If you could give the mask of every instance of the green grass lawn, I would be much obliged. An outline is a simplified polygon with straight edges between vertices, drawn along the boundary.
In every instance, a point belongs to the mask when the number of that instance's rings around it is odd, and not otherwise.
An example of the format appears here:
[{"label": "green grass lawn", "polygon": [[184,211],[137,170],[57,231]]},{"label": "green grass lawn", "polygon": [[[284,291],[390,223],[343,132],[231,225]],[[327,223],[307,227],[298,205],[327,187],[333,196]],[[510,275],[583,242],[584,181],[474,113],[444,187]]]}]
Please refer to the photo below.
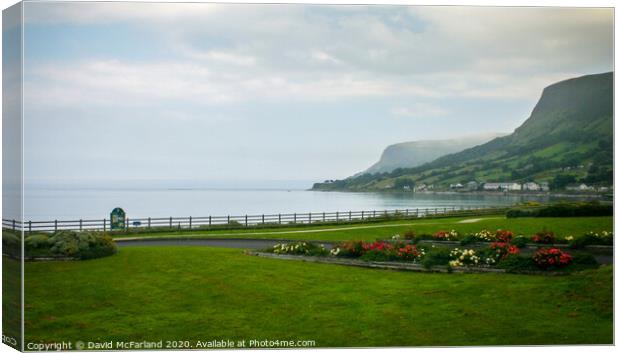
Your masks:
[{"label": "green grass lawn", "polygon": [[[449,230],[454,229],[461,233],[473,233],[485,229],[491,230],[502,229],[511,230],[517,234],[530,235],[544,229],[553,231],[560,236],[571,235],[577,237],[587,232],[592,231],[600,232],[613,230],[613,216],[595,217],[529,218],[507,218],[501,214],[494,216],[481,216],[421,219],[359,224],[310,226],[293,228],[283,228],[223,230],[180,232],[146,233],[125,235],[117,237],[158,237],[162,236],[219,237],[250,238],[270,238],[320,240],[374,240],[378,238],[387,238],[397,234],[401,234],[408,230],[413,230],[420,234],[432,234],[439,230]],[[462,220],[480,219],[480,221],[469,223],[461,223]]]},{"label": "green grass lawn", "polygon": [[10,338],[5,341],[5,344],[17,349],[21,341],[21,282],[22,273],[21,272],[20,263],[3,256],[2,281],[2,291],[3,297],[2,308],[3,312],[2,317],[2,334]]},{"label": "green grass lawn", "polygon": [[[261,258],[245,255],[239,250],[198,247],[139,247],[121,249],[117,255],[90,261],[26,263],[26,342],[45,342],[67,340],[191,340],[230,339],[316,340],[317,346],[499,345],[504,344],[611,344],[613,337],[612,267],[555,277],[502,274],[442,274],[401,272]],[[494,227],[498,224],[521,224],[519,220],[488,220],[485,227]],[[599,223],[605,219],[591,219],[591,226],[606,227]],[[16,266],[15,262],[4,258],[4,266]]]}]

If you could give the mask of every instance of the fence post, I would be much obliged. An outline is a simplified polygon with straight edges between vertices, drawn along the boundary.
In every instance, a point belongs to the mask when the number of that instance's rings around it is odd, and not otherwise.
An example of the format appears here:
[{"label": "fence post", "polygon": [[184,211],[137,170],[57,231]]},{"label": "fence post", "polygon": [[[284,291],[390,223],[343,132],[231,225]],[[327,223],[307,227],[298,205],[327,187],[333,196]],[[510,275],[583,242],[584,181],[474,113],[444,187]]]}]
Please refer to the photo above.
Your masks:
[{"label": "fence post", "polygon": [[376,216],[376,210],[373,210],[373,218],[377,217]]},{"label": "fence post", "polygon": [[230,224],[230,215],[228,215],[227,218],[227,224]]},{"label": "fence post", "polygon": [[129,223],[129,219],[127,216],[126,221],[126,228],[128,231],[129,227],[130,221]]},{"label": "fence post", "polygon": [[405,209],[405,215],[407,219],[409,215],[409,209]]},{"label": "fence post", "polygon": [[104,218],[103,221],[103,232],[106,232],[106,218]]},{"label": "fence post", "polygon": [[363,222],[364,219],[364,211],[361,211],[361,218]]},{"label": "fence post", "polygon": [[29,221],[29,232],[32,232],[32,221]]},{"label": "fence post", "polygon": [[308,223],[311,224],[312,222],[312,214],[313,213],[309,212],[308,217]]},{"label": "fence post", "polygon": [[352,211],[349,211],[349,221],[353,220],[352,219]]},{"label": "fence post", "polygon": [[336,214],[336,222],[339,222],[339,211],[337,211]]},{"label": "fence post", "polygon": [[213,217],[209,216],[208,224],[210,228],[212,223],[212,218]]},{"label": "fence post", "polygon": [[151,217],[148,217],[148,227],[150,230],[151,226]]},{"label": "fence post", "polygon": [[15,230],[16,228],[16,222],[13,218],[12,223],[12,229]]},{"label": "fence post", "polygon": [[278,223],[281,224],[281,214],[278,214]]},{"label": "fence post", "polygon": [[54,224],[54,230],[57,231],[58,226],[58,222],[56,219],[54,222],[55,226]]},{"label": "fence post", "polygon": [[79,222],[79,230],[82,231],[83,226],[82,225],[83,221],[82,223],[82,219],[80,219]]},{"label": "fence post", "polygon": [[245,218],[245,227],[249,226],[248,225],[248,217],[246,213]]},{"label": "fence post", "polygon": [[173,227],[172,222],[173,220],[171,216],[169,219],[169,226],[172,230]]},{"label": "fence post", "polygon": [[295,212],[294,215],[294,219],[293,223],[296,224],[297,222],[297,216]]},{"label": "fence post", "polygon": [[266,215],[262,214],[262,223],[264,226],[265,222],[265,216]]},{"label": "fence post", "polygon": [[322,213],[322,219],[324,223],[326,219],[325,212]]},{"label": "fence post", "polygon": [[189,228],[191,231],[192,227],[192,216],[190,216],[189,219]]}]

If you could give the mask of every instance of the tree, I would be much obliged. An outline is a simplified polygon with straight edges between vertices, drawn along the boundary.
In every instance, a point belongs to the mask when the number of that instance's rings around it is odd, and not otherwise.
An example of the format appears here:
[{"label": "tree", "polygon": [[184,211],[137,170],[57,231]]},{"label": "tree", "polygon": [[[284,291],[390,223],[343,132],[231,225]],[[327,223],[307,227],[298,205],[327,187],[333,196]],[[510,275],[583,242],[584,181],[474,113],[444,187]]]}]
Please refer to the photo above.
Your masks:
[{"label": "tree", "polygon": [[560,174],[561,175],[556,175],[550,184],[550,188],[557,190],[562,189],[563,189],[568,185],[576,182],[576,178],[574,175]]}]

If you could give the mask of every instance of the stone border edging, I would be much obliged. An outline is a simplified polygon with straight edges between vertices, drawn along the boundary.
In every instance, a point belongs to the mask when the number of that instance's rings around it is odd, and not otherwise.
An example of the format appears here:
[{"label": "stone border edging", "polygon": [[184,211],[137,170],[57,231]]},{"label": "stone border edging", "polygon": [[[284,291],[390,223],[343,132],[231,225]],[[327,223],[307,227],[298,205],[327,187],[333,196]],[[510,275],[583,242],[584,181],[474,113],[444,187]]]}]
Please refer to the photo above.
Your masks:
[{"label": "stone border edging", "polygon": [[[436,267],[426,268],[419,264],[402,262],[384,262],[366,261],[351,259],[334,258],[313,256],[291,255],[282,255],[270,253],[253,251],[247,251],[246,254],[254,256],[269,258],[307,262],[333,264],[368,268],[404,271],[446,273],[454,272],[455,273],[511,273],[504,269],[490,268],[482,268],[468,267],[454,268],[448,271],[447,267]],[[567,275],[570,273],[564,272],[523,271],[515,274],[524,274],[554,276],[560,276]]]}]

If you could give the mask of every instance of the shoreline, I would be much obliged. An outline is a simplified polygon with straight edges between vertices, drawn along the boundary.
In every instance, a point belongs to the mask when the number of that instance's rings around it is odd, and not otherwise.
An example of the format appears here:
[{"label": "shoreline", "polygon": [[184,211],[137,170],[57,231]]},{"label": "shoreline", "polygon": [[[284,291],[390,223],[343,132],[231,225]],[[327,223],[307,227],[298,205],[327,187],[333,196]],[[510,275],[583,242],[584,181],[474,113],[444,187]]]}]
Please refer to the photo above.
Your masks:
[{"label": "shoreline", "polygon": [[306,191],[323,192],[339,192],[362,193],[383,193],[404,194],[439,195],[471,195],[494,196],[522,196],[545,197],[555,197],[578,198],[595,198],[599,199],[608,198],[613,199],[613,194],[585,193],[565,193],[543,192],[526,192],[520,191],[506,192],[484,191],[425,191],[419,192],[396,190],[331,190],[309,189]]}]

